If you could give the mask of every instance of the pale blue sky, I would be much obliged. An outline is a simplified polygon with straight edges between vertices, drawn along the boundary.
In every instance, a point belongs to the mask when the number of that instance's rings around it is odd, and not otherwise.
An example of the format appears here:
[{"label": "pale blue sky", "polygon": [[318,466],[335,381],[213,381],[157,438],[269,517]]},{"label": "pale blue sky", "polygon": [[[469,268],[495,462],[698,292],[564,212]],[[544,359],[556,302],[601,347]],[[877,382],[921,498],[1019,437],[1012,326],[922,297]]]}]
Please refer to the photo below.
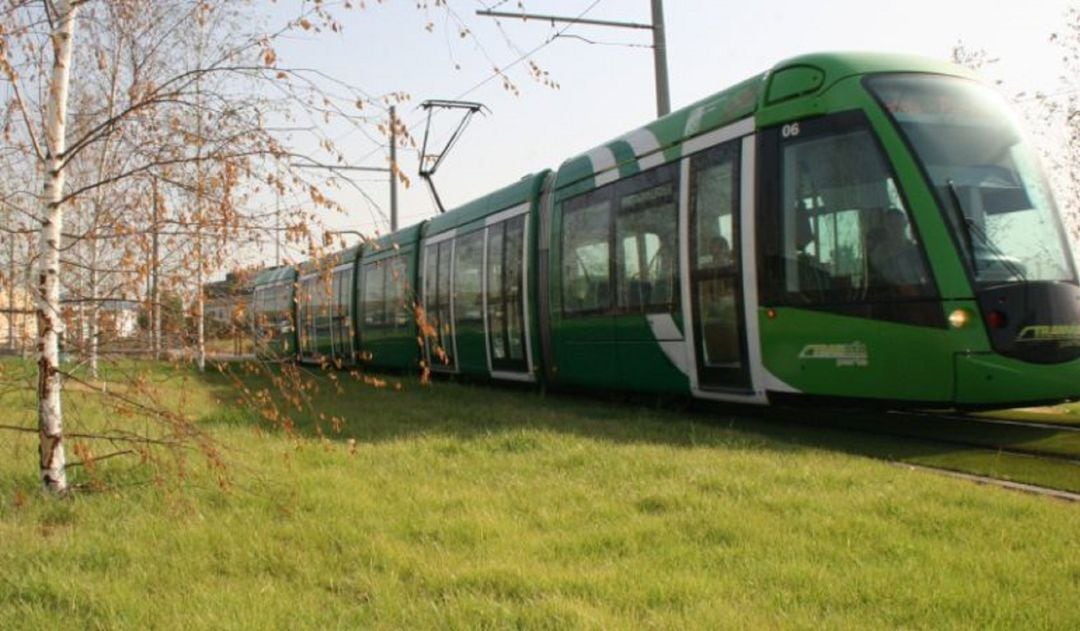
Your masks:
[{"label": "pale blue sky", "polygon": [[[441,197],[451,208],[540,169],[557,167],[562,160],[652,120],[655,110],[650,34],[644,31],[575,26],[566,32],[600,42],[631,44],[637,47],[589,44],[577,39],[558,38],[531,57],[562,86],[556,91],[532,81],[524,64],[507,71],[521,93],[512,96],[497,78],[484,84],[494,65],[503,66],[547,41],[562,26],[536,21],[494,20],[473,15],[476,9],[499,4],[498,0],[448,0],[454,16],[448,21],[443,10],[419,11],[414,0],[367,1],[367,9],[349,14],[343,34],[293,38],[277,48],[284,64],[317,68],[375,95],[398,90],[410,93],[414,101],[399,108],[399,113],[421,138],[423,118],[417,103],[429,98],[465,98],[486,104],[492,113],[476,118],[436,176]],[[1048,42],[1049,34],[1062,27],[1066,8],[1079,0],[953,0],[890,2],[844,0],[733,2],[717,0],[665,0],[672,107],[677,108],[762,71],[785,57],[821,50],[869,50],[910,53],[947,58],[953,45],[960,40],[970,47],[985,48],[1001,59],[995,72],[1020,89],[1053,91],[1060,71],[1060,54]],[[399,156],[403,168],[414,180],[411,190],[401,192],[401,226],[429,218],[436,212],[424,185],[416,177],[416,154],[403,151]],[[636,22],[649,22],[649,0],[598,0],[585,16],[592,18]],[[350,218],[327,218],[337,228],[386,231],[387,225],[358,194],[342,192],[340,199],[351,207]],[[333,134],[354,164],[384,166],[385,151],[357,131],[335,130]],[[579,16],[594,0],[525,0],[528,12]],[[367,180],[361,185],[385,212],[389,207],[386,183]],[[436,132],[449,133],[454,122],[447,117],[436,120]],[[475,38],[459,38],[455,17],[472,30]],[[283,1],[274,20],[286,14],[291,4]],[[498,8],[515,11],[516,0],[510,0]],[[432,33],[424,29],[429,19],[435,23]]]}]

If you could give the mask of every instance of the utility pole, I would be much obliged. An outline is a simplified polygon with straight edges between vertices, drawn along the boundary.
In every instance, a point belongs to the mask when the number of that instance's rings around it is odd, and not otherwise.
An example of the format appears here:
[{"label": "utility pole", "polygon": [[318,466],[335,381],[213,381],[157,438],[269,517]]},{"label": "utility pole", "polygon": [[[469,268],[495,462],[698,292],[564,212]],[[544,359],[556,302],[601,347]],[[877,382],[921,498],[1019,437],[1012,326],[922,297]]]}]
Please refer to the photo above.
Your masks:
[{"label": "utility pole", "polygon": [[346,171],[369,172],[388,173],[390,177],[390,193],[391,201],[390,218],[391,232],[396,231],[398,218],[397,199],[397,185],[396,178],[397,169],[395,144],[397,139],[391,133],[391,167],[368,167],[335,165],[318,163],[313,161],[293,163],[290,165],[297,168],[322,169],[333,171]]},{"label": "utility pole", "polygon": [[[396,149],[398,120],[396,116],[396,106],[390,105],[389,113],[390,167],[344,166],[338,165],[324,164],[305,158],[306,162],[300,162],[292,163],[291,166],[299,168],[322,169],[333,171],[348,171],[389,173],[390,200],[390,231],[395,232],[398,227],[398,214],[397,183],[398,171]],[[280,256],[277,263],[280,264]],[[277,212],[280,214],[280,207]]]},{"label": "utility pole", "polygon": [[396,107],[391,105],[389,110],[390,116],[390,229],[392,233],[397,231],[398,225],[397,188],[398,170],[396,153],[397,135],[397,128],[398,124],[396,114]]},{"label": "utility pole", "polygon": [[275,267],[280,267],[281,263],[281,201],[280,194],[274,197],[276,201],[275,216],[275,227],[274,231],[275,239]]},{"label": "utility pole", "polygon": [[554,23],[558,22],[596,26],[651,30],[653,35],[653,43],[657,113],[659,118],[670,113],[670,102],[666,50],[666,40],[662,0],[651,0],[652,24],[647,24],[578,18],[575,17],[480,10],[476,11],[477,16],[494,17],[518,18],[523,20],[532,19]]},{"label": "utility pole", "polygon": [[670,100],[667,61],[666,54],[666,39],[662,0],[651,0],[653,43],[656,89],[657,109],[659,118],[666,115],[670,112]]}]

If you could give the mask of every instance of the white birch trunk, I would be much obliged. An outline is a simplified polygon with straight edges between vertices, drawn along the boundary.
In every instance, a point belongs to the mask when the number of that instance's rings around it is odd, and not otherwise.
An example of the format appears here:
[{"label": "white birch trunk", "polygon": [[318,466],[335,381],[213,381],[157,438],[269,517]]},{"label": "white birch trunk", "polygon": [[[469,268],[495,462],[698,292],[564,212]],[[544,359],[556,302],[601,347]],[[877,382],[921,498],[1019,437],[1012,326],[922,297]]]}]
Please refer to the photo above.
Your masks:
[{"label": "white birch trunk", "polygon": [[60,300],[59,270],[63,209],[61,203],[65,175],[62,162],[66,148],[66,117],[75,21],[78,5],[70,0],[57,0],[55,7],[58,19],[51,37],[54,59],[50,81],[45,126],[46,160],[44,178],[37,305],[36,309],[39,329],[38,388],[40,474],[44,489],[61,494],[68,489],[65,466],[61,400],[61,380],[59,370],[59,337],[63,329]]}]

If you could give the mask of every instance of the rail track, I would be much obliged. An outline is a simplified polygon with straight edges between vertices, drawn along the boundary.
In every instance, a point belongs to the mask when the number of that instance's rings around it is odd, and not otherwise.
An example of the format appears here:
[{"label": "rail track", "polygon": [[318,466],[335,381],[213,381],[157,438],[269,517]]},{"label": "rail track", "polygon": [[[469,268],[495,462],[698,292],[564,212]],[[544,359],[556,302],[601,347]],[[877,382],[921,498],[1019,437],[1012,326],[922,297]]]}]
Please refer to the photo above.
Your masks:
[{"label": "rail track", "polygon": [[1049,497],[1066,501],[1080,503],[1080,493],[1076,493],[1043,486],[1022,483],[986,476],[977,475],[948,469],[898,462],[893,462],[897,466],[919,471],[924,471],[964,480],[978,484],[993,486],[1010,490]]},{"label": "rail track", "polygon": [[[897,417],[902,425],[907,425],[912,429],[905,433],[901,427],[899,433],[906,436],[918,436],[967,447],[992,449],[999,452],[1058,460],[1080,466],[1080,427],[1065,425],[991,418],[968,415],[927,413],[921,412],[889,412],[891,416]],[[932,425],[929,429],[918,425]]]},{"label": "rail track", "polygon": [[853,440],[841,441],[841,449],[879,458],[918,469],[934,471],[980,483],[1080,502],[1080,426],[1063,423],[1019,420],[949,412],[915,411],[872,412],[845,410],[822,410],[815,415],[803,410],[785,410],[778,415],[783,421],[853,433]]}]

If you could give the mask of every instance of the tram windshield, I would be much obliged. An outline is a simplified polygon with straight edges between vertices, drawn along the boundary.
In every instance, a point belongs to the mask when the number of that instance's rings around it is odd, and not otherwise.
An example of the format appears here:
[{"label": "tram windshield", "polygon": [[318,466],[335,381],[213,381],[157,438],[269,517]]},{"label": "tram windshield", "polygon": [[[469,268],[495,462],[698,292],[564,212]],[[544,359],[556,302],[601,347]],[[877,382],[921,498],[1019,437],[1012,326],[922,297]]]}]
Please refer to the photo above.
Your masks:
[{"label": "tram windshield", "polygon": [[1075,281],[1075,274],[1067,243],[1047,181],[1039,167],[1035,153],[1003,99],[989,88],[968,80],[932,75],[883,75],[868,79],[867,85],[899,127],[920,160],[947,215],[978,287],[1021,281]]}]

